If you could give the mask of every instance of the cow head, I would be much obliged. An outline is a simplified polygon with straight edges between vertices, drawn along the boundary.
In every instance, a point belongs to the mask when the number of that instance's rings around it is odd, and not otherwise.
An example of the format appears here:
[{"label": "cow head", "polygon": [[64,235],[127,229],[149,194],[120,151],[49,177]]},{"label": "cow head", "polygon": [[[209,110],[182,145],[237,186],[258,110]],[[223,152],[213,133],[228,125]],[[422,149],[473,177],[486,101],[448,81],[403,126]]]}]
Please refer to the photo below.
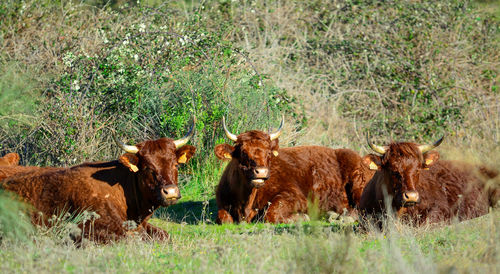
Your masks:
[{"label": "cow head", "polygon": [[278,138],[281,134],[284,123],[284,116],[282,118],[279,129],[273,133],[266,133],[262,131],[253,130],[238,135],[232,134],[227,128],[223,117],[223,126],[227,137],[235,142],[234,146],[227,144],[220,144],[215,147],[215,153],[218,158],[224,160],[233,160],[237,161],[240,170],[246,179],[246,181],[250,183],[251,187],[259,188],[265,185],[265,181],[270,177],[270,166],[271,158],[278,156],[279,143]]},{"label": "cow head", "polygon": [[428,169],[431,165],[437,161],[439,157],[439,153],[431,150],[443,142],[443,137],[431,145],[418,145],[414,143],[408,143],[404,142],[398,143],[392,143],[387,146],[380,146],[372,144],[367,138],[368,144],[372,150],[382,155],[369,154],[363,158],[363,162],[372,169],[381,171],[386,184],[387,192],[394,197],[393,204],[396,208],[407,207],[412,206],[420,202],[418,190],[419,177],[422,170]]},{"label": "cow head", "polygon": [[20,158],[18,154],[16,153],[9,153],[4,156],[0,158],[0,166],[17,166],[19,163]]},{"label": "cow head", "polygon": [[192,157],[195,152],[195,147],[186,144],[192,136],[194,127],[194,123],[188,134],[184,137],[178,140],[174,140],[166,138],[142,142],[134,146],[124,144],[115,137],[115,141],[126,153],[119,158],[120,163],[127,167],[132,172],[137,174],[139,183],[139,188],[144,198],[148,199],[156,206],[167,206],[176,203],[181,197],[178,185],[178,164],[185,163]]}]

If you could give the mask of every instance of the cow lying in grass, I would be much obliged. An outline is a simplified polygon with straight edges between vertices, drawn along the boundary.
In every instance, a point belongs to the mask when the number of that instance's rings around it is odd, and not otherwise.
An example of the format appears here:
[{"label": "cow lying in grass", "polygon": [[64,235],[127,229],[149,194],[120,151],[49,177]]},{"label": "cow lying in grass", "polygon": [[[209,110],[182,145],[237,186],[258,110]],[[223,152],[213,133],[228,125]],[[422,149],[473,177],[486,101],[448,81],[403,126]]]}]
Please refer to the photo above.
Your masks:
[{"label": "cow lying in grass", "polygon": [[237,136],[228,131],[223,120],[223,124],[227,137],[235,142],[234,146],[227,144],[222,144],[215,147],[215,153],[218,158],[231,161],[223,173],[216,191],[216,199],[218,207],[217,223],[250,222],[258,217],[271,223],[291,222],[302,218],[304,214],[308,212],[308,200],[317,204],[321,211],[334,211],[340,214],[346,209],[352,211],[359,201],[364,185],[371,178],[372,172],[362,164],[362,159],[356,152],[346,149],[333,149],[317,146],[305,146],[279,149],[278,140],[283,124],[282,120],[279,130],[270,134],[255,130],[246,132]]},{"label": "cow lying in grass", "polygon": [[392,143],[387,146],[377,146],[368,141],[370,147],[382,156],[371,154],[364,157],[364,162],[372,169],[377,171],[364,190],[361,199],[359,208],[363,218],[373,221],[380,227],[380,219],[386,212],[386,204],[390,205],[394,213],[401,218],[417,225],[427,223],[448,222],[454,219],[465,220],[487,214],[490,206],[496,205],[500,194],[499,186],[487,186],[481,172],[491,178],[497,176],[497,172],[454,161],[439,160],[439,153],[431,150],[442,142],[443,137],[432,145],[418,145],[414,143]]},{"label": "cow lying in grass", "polygon": [[195,147],[186,144],[192,135],[193,127],[190,131],[184,138],[177,140],[163,138],[152,141],[145,141],[133,146],[126,145],[115,139],[119,146],[127,152],[116,161],[86,163],[72,167],[33,173],[25,173],[7,178],[1,184],[2,188],[17,194],[35,209],[33,213],[33,221],[37,223],[46,223],[53,214],[57,214],[66,209],[72,215],[77,214],[85,210],[94,212],[100,217],[94,221],[93,226],[80,224],[80,228],[86,227],[80,237],[74,240],[80,241],[82,236],[97,242],[105,243],[122,238],[129,232],[130,223],[138,224],[134,231],[144,236],[148,235],[163,240],[168,238],[167,232],[148,223],[149,219],[157,207],[172,205],[181,197],[178,187],[178,176],[177,165],[188,161],[195,152]]}]

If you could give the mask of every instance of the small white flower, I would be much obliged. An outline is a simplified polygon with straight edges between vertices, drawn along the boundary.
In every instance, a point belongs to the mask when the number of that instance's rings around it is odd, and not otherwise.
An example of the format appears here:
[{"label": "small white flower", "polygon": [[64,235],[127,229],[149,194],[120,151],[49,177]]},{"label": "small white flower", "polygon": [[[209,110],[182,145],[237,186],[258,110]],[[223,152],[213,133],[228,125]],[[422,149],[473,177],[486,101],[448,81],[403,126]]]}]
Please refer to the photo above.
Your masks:
[{"label": "small white flower", "polygon": [[142,22],[139,26],[139,30],[140,32],[144,32],[146,28],[146,25],[143,23]]},{"label": "small white flower", "polygon": [[138,61],[139,59],[139,57],[136,53],[134,56],[135,61]]},{"label": "small white flower", "polygon": [[71,88],[76,91],[78,91],[80,88],[78,80],[74,80],[72,85]]}]

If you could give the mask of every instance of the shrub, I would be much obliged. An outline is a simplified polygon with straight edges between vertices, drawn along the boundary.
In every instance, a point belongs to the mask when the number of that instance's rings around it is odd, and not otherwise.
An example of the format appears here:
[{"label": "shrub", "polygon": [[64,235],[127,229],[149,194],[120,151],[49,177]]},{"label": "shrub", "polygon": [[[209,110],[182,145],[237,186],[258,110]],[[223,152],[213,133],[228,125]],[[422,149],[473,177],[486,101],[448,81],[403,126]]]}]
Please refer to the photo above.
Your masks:
[{"label": "shrub", "polygon": [[[29,134],[30,151],[26,155],[29,163],[60,165],[72,164],[91,159],[102,158],[118,150],[111,145],[110,131],[115,130],[129,137],[126,142],[132,143],[159,137],[178,138],[185,134],[192,120],[192,116],[196,118],[196,134],[192,143],[198,147],[197,159],[206,159],[216,142],[221,142],[224,135],[220,125],[222,116],[226,115],[233,131],[258,128],[266,129],[270,126],[277,126],[281,113],[294,111],[291,105],[292,99],[284,90],[274,87],[265,80],[265,76],[252,69],[244,54],[223,38],[224,32],[210,32],[195,18],[179,22],[174,21],[180,18],[166,16],[168,9],[156,9],[153,16],[149,8],[124,10],[120,18],[121,28],[112,28],[105,24],[100,26],[98,49],[89,55],[83,48],[75,47],[62,52],[60,75],[56,75],[44,91],[45,100],[41,106],[40,122],[38,127]],[[127,16],[128,12],[141,15],[134,19]],[[14,143],[20,138],[11,138]]]},{"label": "shrub", "polygon": [[0,191],[0,241],[6,240],[23,241],[27,240],[29,235],[32,231],[32,227],[29,219],[26,215],[26,210],[25,205],[17,201],[14,196],[1,190]]}]

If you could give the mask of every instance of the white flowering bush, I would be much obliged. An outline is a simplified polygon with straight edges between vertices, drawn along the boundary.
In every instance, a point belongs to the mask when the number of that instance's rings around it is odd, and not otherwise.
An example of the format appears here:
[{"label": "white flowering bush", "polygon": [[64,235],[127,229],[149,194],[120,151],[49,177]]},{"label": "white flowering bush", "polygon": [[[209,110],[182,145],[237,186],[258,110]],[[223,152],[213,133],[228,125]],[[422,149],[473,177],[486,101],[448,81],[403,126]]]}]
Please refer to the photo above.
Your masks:
[{"label": "white flowering bush", "polygon": [[[109,152],[109,148],[95,141],[100,140],[111,144],[110,132],[115,131],[131,143],[159,137],[177,138],[183,136],[195,116],[197,131],[192,143],[197,146],[197,159],[206,159],[212,154],[215,143],[225,141],[221,125],[222,116],[226,116],[234,131],[257,129],[266,130],[278,124],[281,114],[285,112],[298,115],[291,103],[295,100],[283,90],[270,85],[266,80],[266,76],[259,74],[248,60],[247,56],[222,37],[223,32],[211,33],[205,27],[190,20],[174,24],[168,16],[149,16],[149,9],[143,9],[143,16],[134,21],[126,21],[119,31],[110,31],[104,26],[97,32],[102,42],[99,49],[91,54],[83,50],[67,50],[61,57],[62,72],[45,91],[48,100],[44,114],[44,126],[34,133],[34,138],[42,141],[33,142],[41,146],[33,148],[38,162],[56,164],[74,164]],[[48,148],[45,144],[50,140],[52,145]]]}]

